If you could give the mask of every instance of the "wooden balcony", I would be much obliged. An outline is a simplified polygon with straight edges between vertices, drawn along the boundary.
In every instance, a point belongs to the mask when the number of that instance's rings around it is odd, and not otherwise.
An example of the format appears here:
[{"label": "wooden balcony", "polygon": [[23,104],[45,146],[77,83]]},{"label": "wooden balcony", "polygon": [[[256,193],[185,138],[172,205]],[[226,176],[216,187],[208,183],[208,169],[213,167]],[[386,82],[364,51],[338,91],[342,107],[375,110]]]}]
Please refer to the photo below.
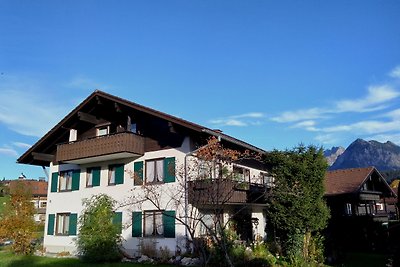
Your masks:
[{"label": "wooden balcony", "polygon": [[255,203],[259,203],[264,204],[266,199],[266,189],[264,185],[252,184],[245,182],[240,182],[228,179],[206,179],[202,180],[188,181],[188,197],[189,203],[195,206],[204,205],[215,205]]},{"label": "wooden balcony", "polygon": [[60,144],[57,146],[56,161],[61,162],[79,164],[83,164],[97,161],[101,161],[133,157],[138,157],[144,155],[144,137],[128,132],[116,134],[98,137],[64,144]]}]

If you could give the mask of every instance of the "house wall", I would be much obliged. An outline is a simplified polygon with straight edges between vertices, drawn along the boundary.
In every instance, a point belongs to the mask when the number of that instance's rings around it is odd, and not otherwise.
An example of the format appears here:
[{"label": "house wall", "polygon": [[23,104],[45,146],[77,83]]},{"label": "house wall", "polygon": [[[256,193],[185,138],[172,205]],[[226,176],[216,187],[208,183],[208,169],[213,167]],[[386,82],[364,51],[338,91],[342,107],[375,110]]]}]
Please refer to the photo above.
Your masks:
[{"label": "house wall", "polygon": [[[183,168],[186,153],[190,152],[190,141],[187,137],[181,147],[148,152],[141,157],[134,160],[130,159],[123,159],[104,162],[99,162],[83,165],[64,164],[60,165],[50,165],[50,173],[63,171],[67,170],[80,169],[79,190],[64,192],[51,192],[51,183],[48,188],[48,194],[44,242],[44,246],[47,252],[55,253],[67,251],[73,254],[77,253],[75,241],[77,236],[69,236],[49,235],[48,232],[49,214],[66,213],[74,213],[79,217],[82,213],[83,207],[82,200],[97,194],[104,193],[110,196],[119,203],[127,204],[115,211],[122,212],[122,218],[123,228],[122,233],[124,249],[130,256],[139,256],[142,243],[152,243],[157,251],[161,247],[168,247],[171,252],[184,251],[185,247],[185,227],[177,222],[175,226],[175,238],[132,237],[132,212],[137,211],[156,210],[155,206],[149,202],[145,202],[141,205],[133,205],[131,197],[140,195],[144,193],[142,186],[135,186],[133,178],[134,163],[151,159],[175,157],[176,178],[175,182],[162,184],[156,187],[160,195],[161,207],[165,207],[165,210],[175,210],[178,217],[184,218],[184,207],[183,203],[177,204],[171,201],[171,196],[176,195],[181,187],[178,181],[182,181]],[[112,164],[120,164],[124,163],[124,180],[123,184],[115,185],[108,185],[108,166]],[[86,169],[92,167],[101,167],[100,176],[100,186],[90,187],[86,187]],[[264,236],[265,217],[261,208],[256,208],[251,211],[251,216],[259,219],[259,225],[257,229],[257,234]],[[260,170],[251,169],[251,175],[255,177],[259,176]],[[228,218],[229,212],[224,215]]]}]

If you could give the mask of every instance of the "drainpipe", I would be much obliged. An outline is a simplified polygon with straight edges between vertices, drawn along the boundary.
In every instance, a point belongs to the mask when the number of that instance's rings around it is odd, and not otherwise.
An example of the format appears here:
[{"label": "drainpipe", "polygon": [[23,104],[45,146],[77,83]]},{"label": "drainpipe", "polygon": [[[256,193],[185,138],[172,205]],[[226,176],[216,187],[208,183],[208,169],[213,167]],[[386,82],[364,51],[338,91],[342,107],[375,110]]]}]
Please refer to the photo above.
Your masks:
[{"label": "drainpipe", "polygon": [[[184,181],[185,191],[184,206],[185,220],[184,218],[185,224],[185,237],[187,241],[188,239],[188,231],[187,227],[188,223],[188,184],[187,186],[188,178],[187,163],[187,159],[189,156],[193,156],[200,150],[210,145],[208,144],[205,145],[198,148],[193,151],[186,153],[184,159]],[[219,142],[221,141],[221,137],[219,136],[217,137]]]},{"label": "drainpipe", "polygon": [[47,171],[45,166],[42,166],[43,172],[44,172],[47,179],[48,182],[49,180],[49,176],[48,171]]}]

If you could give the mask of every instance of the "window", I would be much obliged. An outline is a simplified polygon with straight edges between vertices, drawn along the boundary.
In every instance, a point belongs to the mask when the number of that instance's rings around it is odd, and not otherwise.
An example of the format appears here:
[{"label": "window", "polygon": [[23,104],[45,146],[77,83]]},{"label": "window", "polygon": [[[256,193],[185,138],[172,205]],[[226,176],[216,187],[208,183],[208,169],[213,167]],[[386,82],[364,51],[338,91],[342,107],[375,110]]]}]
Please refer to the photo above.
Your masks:
[{"label": "window", "polygon": [[91,168],[87,168],[86,173],[86,187],[90,187],[99,186],[100,184],[100,167],[93,167]]},{"label": "window", "polygon": [[72,189],[72,179],[73,171],[71,170],[67,171],[60,172],[59,179],[59,191],[71,191]]},{"label": "window", "polygon": [[158,183],[163,182],[164,176],[164,159],[158,159],[154,160],[147,160],[146,163],[146,183]]},{"label": "window", "polygon": [[352,207],[351,203],[346,203],[345,211],[346,215],[352,215]]},{"label": "window", "polygon": [[163,222],[162,217],[162,212],[160,211],[145,211],[144,214],[144,236],[163,236],[164,232]]},{"label": "window", "polygon": [[219,227],[223,226],[223,211],[221,210],[205,210],[201,211],[203,215],[202,218],[202,222],[200,225],[200,234],[203,235],[209,235],[211,230],[212,231],[216,231],[218,226]]},{"label": "window", "polygon": [[123,184],[124,180],[124,166],[123,164],[120,164],[116,165],[111,165],[109,166],[108,181],[108,185],[112,185]]},{"label": "window", "polygon": [[235,180],[243,182],[246,181],[246,182],[250,182],[250,170],[246,169],[236,166],[233,167],[233,172],[234,178]]},{"label": "window", "polygon": [[41,202],[40,203],[40,208],[46,208],[47,204],[47,202],[45,201]]},{"label": "window", "polygon": [[86,178],[86,186],[89,187],[93,187],[93,173],[91,168],[89,168],[87,169]]},{"label": "window", "polygon": [[98,127],[97,130],[97,136],[101,136],[108,135],[109,133],[109,126],[101,126],[103,127]]},{"label": "window", "polygon": [[70,214],[69,213],[66,213],[62,214],[57,214],[56,221],[56,234],[59,235],[68,235],[69,233],[70,218]]}]

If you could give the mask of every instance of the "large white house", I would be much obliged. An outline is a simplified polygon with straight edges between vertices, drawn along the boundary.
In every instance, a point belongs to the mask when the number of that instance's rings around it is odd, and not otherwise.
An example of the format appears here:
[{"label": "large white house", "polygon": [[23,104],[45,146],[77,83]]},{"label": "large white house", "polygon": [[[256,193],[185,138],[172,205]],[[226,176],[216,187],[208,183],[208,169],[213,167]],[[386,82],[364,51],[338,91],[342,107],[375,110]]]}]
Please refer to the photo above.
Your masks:
[{"label": "large white house", "polygon": [[[48,189],[44,246],[47,251],[55,253],[65,251],[76,253],[75,241],[79,228],[78,222],[83,208],[82,200],[95,194],[104,193],[116,200],[119,204],[115,212],[114,223],[122,223],[123,247],[126,253],[132,256],[139,256],[144,242],[151,242],[156,248],[167,247],[173,253],[184,250],[186,242],[190,237],[182,223],[189,220],[189,211],[196,209],[205,216],[203,221],[207,222],[207,216],[212,216],[215,205],[211,198],[212,191],[220,196],[228,196],[222,203],[223,217],[230,218],[237,222],[237,230],[243,240],[249,240],[265,236],[265,188],[272,186],[264,165],[254,160],[244,160],[228,166],[236,175],[234,180],[224,182],[221,192],[213,190],[213,186],[222,185],[218,181],[221,171],[214,171],[208,172],[199,169],[197,175],[193,175],[193,162],[200,162],[195,159],[196,151],[207,144],[207,140],[211,137],[218,139],[224,147],[242,151],[246,150],[255,153],[265,153],[261,149],[222,133],[137,104],[100,91],[95,91],[72,111],[17,160],[21,163],[49,167],[50,173]],[[157,201],[139,201],[142,196],[151,192]],[[198,227],[198,235],[202,234],[202,227]],[[205,184],[203,178],[207,178],[209,182]]]}]

